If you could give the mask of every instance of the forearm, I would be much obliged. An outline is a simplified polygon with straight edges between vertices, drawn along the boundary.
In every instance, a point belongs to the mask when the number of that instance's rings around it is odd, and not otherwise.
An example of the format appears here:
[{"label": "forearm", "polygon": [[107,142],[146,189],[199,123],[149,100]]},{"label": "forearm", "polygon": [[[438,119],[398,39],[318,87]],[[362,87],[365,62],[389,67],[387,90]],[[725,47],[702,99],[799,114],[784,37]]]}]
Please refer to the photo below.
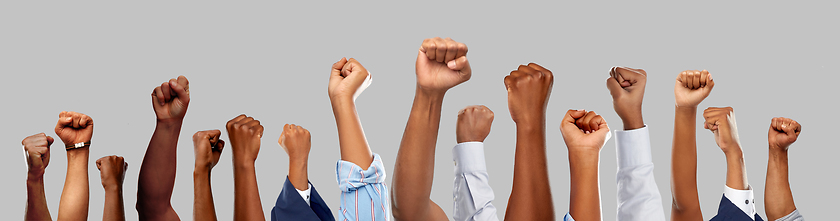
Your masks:
[{"label": "forearm", "polygon": [[766,213],[768,220],[775,220],[784,216],[796,210],[789,181],[788,164],[788,155],[787,151],[770,149],[769,156],[765,188],[765,195],[764,200]]},{"label": "forearm", "polygon": [[194,173],[194,210],[193,214],[194,220],[217,220],[210,181],[210,170],[208,169],[205,170],[197,168]]},{"label": "forearm", "polygon": [[256,177],[254,162],[238,162],[234,161],[234,190],[235,194],[234,199],[234,220],[265,220],[261,204]]},{"label": "forearm", "polygon": [[506,220],[516,219],[533,220],[554,220],[553,206],[548,176],[545,143],[545,127],[544,120],[541,121],[537,120],[535,124],[529,125],[517,124],[517,132],[515,156],[513,185],[510,198],[509,199]]},{"label": "forearm", "polygon": [[301,190],[305,190],[309,188],[308,181],[308,162],[307,164],[308,159],[290,159],[289,166],[289,171],[288,176],[289,180],[296,189]]},{"label": "forearm", "polygon": [[181,127],[181,122],[169,123],[158,122],[147,149],[139,172],[138,183],[138,194],[137,205],[138,209],[147,210],[151,213],[157,213],[155,208],[164,209],[170,207],[170,200],[174,186],[177,161],[177,143]]},{"label": "forearm", "polygon": [[347,161],[351,162],[366,170],[373,160],[373,155],[366,139],[356,110],[354,101],[350,98],[344,99],[337,98],[332,103],[333,110],[337,126],[341,153],[341,159]]},{"label": "forearm", "polygon": [[67,150],[67,156],[68,164],[65,182],[61,196],[58,215],[58,220],[87,220],[88,215],[89,201],[88,165],[89,153],[89,148]]},{"label": "forearm", "polygon": [[31,177],[27,179],[27,201],[25,215],[25,220],[52,220],[49,212],[46,200],[44,188],[43,177]]},{"label": "forearm", "polygon": [[672,208],[672,220],[694,220],[702,217],[699,205],[699,199],[696,182],[697,161],[696,152],[696,107],[676,107],[673,145],[672,150],[672,156],[671,185],[673,201]]},{"label": "forearm", "polygon": [[726,157],[727,166],[726,185],[731,188],[738,190],[746,190],[749,184],[748,183],[746,171],[743,154],[740,147],[734,147],[729,149],[727,153],[725,153]]},{"label": "forearm", "polygon": [[599,167],[599,153],[592,151],[569,151],[570,177],[571,182],[570,189],[570,202],[569,213],[577,220],[583,221],[590,220],[601,220],[601,210],[598,173]]},{"label": "forearm", "polygon": [[103,220],[109,220],[107,221],[116,220],[125,220],[125,214],[123,196],[123,190],[121,186],[116,187],[105,187],[105,198],[104,207]]}]

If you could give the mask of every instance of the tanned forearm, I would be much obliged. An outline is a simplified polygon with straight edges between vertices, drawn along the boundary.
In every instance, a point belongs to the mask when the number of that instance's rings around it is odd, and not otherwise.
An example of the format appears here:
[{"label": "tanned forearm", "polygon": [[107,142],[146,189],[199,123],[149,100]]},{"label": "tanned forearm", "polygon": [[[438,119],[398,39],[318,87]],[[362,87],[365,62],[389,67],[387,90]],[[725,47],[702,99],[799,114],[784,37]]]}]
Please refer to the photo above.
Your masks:
[{"label": "tanned forearm", "polygon": [[44,188],[43,177],[28,177],[26,182],[27,186],[27,201],[25,215],[25,220],[52,220],[48,209],[45,194]]},{"label": "tanned forearm", "polygon": [[123,190],[121,186],[110,186],[105,188],[105,200],[103,216],[103,220],[125,220],[125,213],[123,195]]},{"label": "tanned forearm", "polygon": [[696,115],[697,111],[696,107],[676,107],[675,114],[675,121],[672,154],[671,187],[673,199],[671,220],[677,221],[684,220],[702,220],[702,215],[699,204],[699,199],[696,181],[697,162],[696,145]]},{"label": "tanned forearm", "polygon": [[[554,220],[553,205],[548,177],[546,153],[545,132],[545,119],[543,115],[542,119],[538,119],[530,122],[537,122],[532,124],[525,123],[517,124],[513,186],[509,200],[505,220]],[[538,213],[533,213],[533,211],[542,211]],[[520,209],[522,208],[533,208],[531,209]]]},{"label": "tanned forearm", "polygon": [[256,177],[254,162],[238,162],[234,157],[234,192],[235,196],[234,220],[265,220],[265,219],[261,204]]},{"label": "tanned forearm", "polygon": [[308,159],[300,159],[292,158],[289,162],[289,170],[288,177],[289,175],[289,180],[296,189],[301,190],[305,190],[309,188],[308,181]]},{"label": "tanned forearm", "polygon": [[570,191],[570,213],[574,219],[582,221],[591,220],[601,221],[601,211],[598,170],[599,170],[599,153],[591,151],[578,151],[576,152],[570,151],[569,155],[570,173],[571,182]]},{"label": "tanned forearm", "polygon": [[749,184],[748,184],[746,171],[743,154],[740,147],[733,147],[728,149],[725,154],[726,156],[727,168],[726,185],[731,188],[739,190],[746,190]]},{"label": "tanned forearm", "polygon": [[373,160],[373,155],[366,139],[356,110],[355,103],[352,98],[338,98],[332,101],[333,110],[337,126],[341,153],[341,159],[347,161],[351,162],[359,166],[365,171]]},{"label": "tanned forearm", "polygon": [[769,154],[768,166],[767,171],[765,189],[765,209],[768,220],[775,220],[784,216],[796,210],[789,181],[788,160],[788,154],[787,150],[775,150],[771,148]]},{"label": "tanned forearm", "polygon": [[193,214],[194,220],[217,220],[211,186],[210,179],[210,169],[206,168],[196,168],[193,175],[194,181],[194,207]]},{"label": "tanned forearm", "polygon": [[181,120],[176,122],[158,122],[155,129],[146,152],[140,169],[138,181],[137,209],[141,219],[156,217],[166,214],[174,213],[170,201],[175,182],[177,159],[177,144],[182,124]]},{"label": "tanned forearm", "polygon": [[79,149],[67,150],[67,160],[68,164],[65,182],[60,201],[58,217],[59,220],[87,220],[89,205],[89,187],[88,170],[89,148],[83,148]]}]

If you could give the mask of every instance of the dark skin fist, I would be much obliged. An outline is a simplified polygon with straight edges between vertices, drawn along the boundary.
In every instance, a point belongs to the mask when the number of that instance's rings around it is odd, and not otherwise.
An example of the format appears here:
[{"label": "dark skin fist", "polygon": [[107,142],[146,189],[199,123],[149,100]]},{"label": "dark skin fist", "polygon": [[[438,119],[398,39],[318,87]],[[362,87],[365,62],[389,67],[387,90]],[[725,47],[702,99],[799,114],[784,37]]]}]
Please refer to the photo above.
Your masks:
[{"label": "dark skin fist", "polygon": [[93,120],[88,116],[80,113],[63,111],[59,115],[59,119],[55,128],[55,132],[65,145],[69,145],[91,141],[93,133]]},{"label": "dark skin fist", "polygon": [[54,140],[51,136],[46,136],[43,132],[38,134],[32,135],[25,138],[22,143],[27,154],[28,175],[34,178],[42,178],[50,159],[50,147]]},{"label": "dark skin fist", "polygon": [[256,160],[260,147],[260,141],[264,128],[260,123],[261,122],[243,114],[227,122],[226,127],[231,143],[233,157],[235,162],[248,162],[252,163]]},{"label": "dark skin fist", "polygon": [[306,129],[300,126],[293,124],[285,124],[283,128],[284,128],[278,141],[279,144],[288,155],[289,155],[290,159],[307,159],[311,148],[311,137],[310,132]]},{"label": "dark skin fist", "polygon": [[641,69],[635,69],[624,67],[613,67],[610,72],[610,78],[607,79],[607,85],[613,99],[613,105],[616,112],[624,123],[624,130],[637,129],[643,127],[644,123],[642,117],[642,103],[644,95],[647,73]]},{"label": "dark skin fist", "polygon": [[219,138],[221,134],[221,130],[206,130],[196,132],[193,136],[194,149],[195,155],[195,167],[198,169],[205,169],[210,170],[218,163],[221,155],[224,148],[225,142]]},{"label": "dark skin fist", "polygon": [[96,162],[97,169],[100,170],[101,177],[101,181],[104,188],[116,187],[119,188],[123,186],[125,175],[126,170],[127,172],[128,165],[121,156],[112,155],[110,156],[106,156],[98,159]]},{"label": "dark skin fist", "polygon": [[416,62],[416,67],[417,83],[420,88],[428,91],[443,92],[453,87],[470,79],[471,75],[471,69],[466,56],[468,48],[465,44],[453,40],[449,38],[443,39],[437,37],[424,40],[419,50]]},{"label": "dark skin fist", "polygon": [[675,101],[677,107],[695,107],[710,94],[711,91],[714,86],[714,82],[711,75],[708,71],[688,70],[680,73],[676,79],[675,88]]},{"label": "dark skin fist", "polygon": [[796,141],[801,131],[801,125],[797,121],[787,118],[780,117],[776,117],[771,120],[771,124],[768,133],[768,139],[769,145],[771,150],[782,151],[787,151],[790,145]]},{"label": "dark skin fist", "polygon": [[163,122],[182,121],[186,113],[190,99],[189,86],[189,82],[186,77],[180,75],[177,79],[173,78],[168,81],[163,83],[155,88],[152,93],[152,105],[158,121]]},{"label": "dark skin fist", "polygon": [[474,106],[469,106],[459,111],[456,127],[456,138],[458,143],[469,142],[483,142],[489,134],[494,117],[494,113],[490,109],[483,105],[472,105]]},{"label": "dark skin fist", "polygon": [[504,83],[508,92],[508,104],[511,116],[517,124],[523,123],[530,124],[543,124],[546,109],[553,83],[553,76],[552,72],[535,63],[531,63],[527,65],[520,65],[518,69],[512,72],[504,78]]},{"label": "dark skin fist", "polygon": [[733,107],[709,107],[704,111],[703,116],[705,119],[704,128],[709,130],[714,133],[716,142],[721,149],[726,153],[732,150],[740,150],[740,144],[735,119]]},{"label": "dark skin fist", "polygon": [[605,120],[593,111],[586,112],[585,110],[568,110],[561,123],[560,130],[569,151],[578,151],[599,152],[606,142],[610,137],[610,130]]}]

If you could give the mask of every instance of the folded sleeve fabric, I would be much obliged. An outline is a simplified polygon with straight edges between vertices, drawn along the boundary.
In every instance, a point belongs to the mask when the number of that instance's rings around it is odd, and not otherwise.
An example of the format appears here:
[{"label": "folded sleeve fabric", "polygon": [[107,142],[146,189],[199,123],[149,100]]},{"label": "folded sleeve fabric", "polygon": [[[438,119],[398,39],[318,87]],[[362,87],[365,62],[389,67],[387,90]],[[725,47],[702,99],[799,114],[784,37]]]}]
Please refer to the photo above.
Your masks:
[{"label": "folded sleeve fabric", "polygon": [[574,221],[574,220],[570,214],[568,213],[566,213],[563,219],[565,221]]},{"label": "folded sleeve fabric", "polygon": [[615,131],[616,135],[616,147],[618,166],[618,171],[616,175],[618,208],[617,216],[617,220],[622,221],[666,221],[665,217],[660,193],[658,187],[655,182],[653,170],[654,166],[652,161],[650,140],[648,126],[638,129],[622,131]]},{"label": "folded sleeve fabric", "polygon": [[[718,212],[710,221],[764,221],[761,217],[753,212],[752,215],[749,215],[735,204],[739,201],[730,200],[725,193],[722,197],[719,207]],[[740,204],[744,204],[744,201],[740,201]]]},{"label": "folded sleeve fabric", "polygon": [[453,193],[454,201],[454,213],[453,217],[455,221],[498,221],[497,210],[492,203],[494,199],[494,193],[489,184],[489,176],[487,172],[484,154],[484,144],[481,142],[464,142],[456,145],[453,149],[453,158],[455,165],[455,177]]},{"label": "folded sleeve fabric", "polygon": [[335,219],[330,209],[318,193],[314,187],[310,182],[308,191],[310,196],[309,203],[306,202],[301,192],[292,185],[287,176],[282,190],[271,212],[271,220],[274,221],[286,220],[305,221],[334,221]]},{"label": "folded sleeve fabric", "polygon": [[804,221],[804,217],[797,211],[799,210],[794,210],[794,211],[787,215],[781,218],[775,220],[778,221]]},{"label": "folded sleeve fabric", "polygon": [[384,166],[380,157],[378,154],[374,154],[374,159],[370,166],[365,170],[351,162],[339,160],[336,167],[336,172],[338,185],[341,192],[340,200],[341,202],[338,215],[340,220],[379,220],[383,221],[390,220],[391,215],[389,193],[388,189],[385,183],[386,176]]}]

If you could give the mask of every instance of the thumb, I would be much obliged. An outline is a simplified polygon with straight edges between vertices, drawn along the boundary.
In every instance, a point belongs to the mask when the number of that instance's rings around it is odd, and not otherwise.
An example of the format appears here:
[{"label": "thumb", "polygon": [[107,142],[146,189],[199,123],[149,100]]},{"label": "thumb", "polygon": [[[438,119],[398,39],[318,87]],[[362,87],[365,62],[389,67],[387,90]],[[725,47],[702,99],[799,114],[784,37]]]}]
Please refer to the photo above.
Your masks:
[{"label": "thumb", "polygon": [[471,74],[471,68],[468,60],[466,56],[463,56],[452,60],[447,63],[447,67],[452,70],[459,71],[464,74],[468,74],[467,75]]},{"label": "thumb", "polygon": [[575,125],[575,120],[584,116],[586,112],[586,111],[582,109],[580,110],[575,110],[569,109],[571,110],[568,110],[563,119],[560,128],[562,133],[566,133],[568,131],[575,131],[580,129]]},{"label": "thumb", "polygon": [[606,83],[609,90],[613,99],[617,98],[617,97],[622,94],[620,93],[624,90],[616,79],[612,77],[608,77]]}]

